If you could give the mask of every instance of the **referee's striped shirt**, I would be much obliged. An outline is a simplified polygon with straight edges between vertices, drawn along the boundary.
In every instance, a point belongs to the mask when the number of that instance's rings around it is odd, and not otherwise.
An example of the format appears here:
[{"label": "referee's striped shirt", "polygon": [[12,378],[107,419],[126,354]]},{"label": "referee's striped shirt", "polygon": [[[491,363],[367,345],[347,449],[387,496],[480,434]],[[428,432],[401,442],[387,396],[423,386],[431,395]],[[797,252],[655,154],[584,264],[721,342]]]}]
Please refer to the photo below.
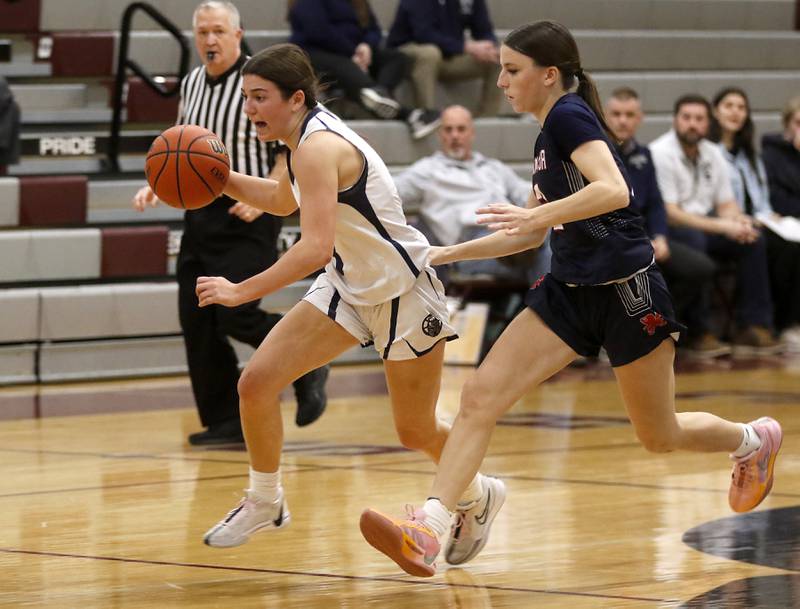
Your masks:
[{"label": "referee's striped shirt", "polygon": [[252,124],[243,112],[242,81],[240,70],[247,59],[243,54],[233,66],[219,77],[211,78],[203,66],[196,67],[181,82],[181,100],[177,124],[193,124],[209,129],[222,139],[229,153],[232,170],[252,176],[266,177],[273,163],[274,143],[259,143]]}]

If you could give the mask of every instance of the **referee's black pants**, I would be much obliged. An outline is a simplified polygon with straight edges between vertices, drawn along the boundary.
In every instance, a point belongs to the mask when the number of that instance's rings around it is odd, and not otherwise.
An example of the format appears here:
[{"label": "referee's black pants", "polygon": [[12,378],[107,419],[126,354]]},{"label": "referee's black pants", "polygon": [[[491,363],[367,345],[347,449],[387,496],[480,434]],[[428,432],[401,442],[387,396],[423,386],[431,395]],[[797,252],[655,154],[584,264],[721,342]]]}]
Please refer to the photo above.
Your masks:
[{"label": "referee's black pants", "polygon": [[218,249],[211,255],[193,239],[183,236],[176,272],[179,289],[178,301],[180,322],[183,333],[190,379],[201,423],[206,428],[239,417],[239,402],[237,385],[240,373],[238,359],[228,337],[257,348],[281,318],[279,314],[268,313],[260,309],[258,301],[231,308],[220,305],[199,307],[195,291],[197,278],[201,276],[222,276],[233,282],[239,282],[266,269],[277,259],[276,246],[268,246],[266,253],[263,244],[244,240],[237,244],[228,243],[227,247]]}]

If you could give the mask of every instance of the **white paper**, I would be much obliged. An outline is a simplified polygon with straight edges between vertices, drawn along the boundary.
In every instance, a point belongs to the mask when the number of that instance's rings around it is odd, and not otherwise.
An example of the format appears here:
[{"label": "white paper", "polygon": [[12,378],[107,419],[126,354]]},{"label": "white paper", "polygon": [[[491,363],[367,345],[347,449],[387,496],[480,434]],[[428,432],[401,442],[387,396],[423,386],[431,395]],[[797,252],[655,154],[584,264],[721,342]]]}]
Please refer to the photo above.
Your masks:
[{"label": "white paper", "polygon": [[781,216],[778,220],[772,214],[760,214],[756,217],[762,224],[787,241],[800,242],[800,219],[790,216]]}]

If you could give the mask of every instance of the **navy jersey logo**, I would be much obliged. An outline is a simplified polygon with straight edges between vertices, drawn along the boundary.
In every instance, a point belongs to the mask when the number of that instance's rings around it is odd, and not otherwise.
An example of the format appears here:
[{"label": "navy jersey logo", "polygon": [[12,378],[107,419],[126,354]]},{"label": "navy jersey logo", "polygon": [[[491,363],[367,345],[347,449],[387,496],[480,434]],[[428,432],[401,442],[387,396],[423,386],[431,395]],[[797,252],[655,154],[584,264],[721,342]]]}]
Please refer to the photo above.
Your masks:
[{"label": "navy jersey logo", "polygon": [[431,314],[428,314],[425,318],[422,323],[422,330],[426,335],[431,337],[435,337],[439,335],[442,329],[442,322],[437,318]]},{"label": "navy jersey logo", "polygon": [[545,149],[542,149],[534,160],[534,173],[537,172],[542,171],[547,169],[545,153]]}]

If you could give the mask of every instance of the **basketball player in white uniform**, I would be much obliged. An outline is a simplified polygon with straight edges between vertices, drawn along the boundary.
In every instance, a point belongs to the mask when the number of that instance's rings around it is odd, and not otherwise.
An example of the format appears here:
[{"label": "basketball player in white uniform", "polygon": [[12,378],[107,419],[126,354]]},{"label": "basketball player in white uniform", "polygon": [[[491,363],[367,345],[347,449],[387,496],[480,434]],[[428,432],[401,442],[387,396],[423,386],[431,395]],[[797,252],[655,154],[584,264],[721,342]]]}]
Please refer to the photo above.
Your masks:
[{"label": "basketball player in white uniform", "polygon": [[[273,292],[326,267],[302,300],[273,329],[250,360],[239,382],[240,414],[250,460],[250,484],[242,501],[204,536],[205,543],[216,548],[244,544],[255,530],[282,528],[290,521],[280,478],[282,435],[279,395],[282,389],[300,375],[329,361],[357,344],[374,345],[383,359],[397,433],[404,446],[425,452],[437,463],[450,428],[434,416],[438,396],[445,341],[456,337],[448,318],[442,285],[427,262],[430,246],[422,235],[406,223],[397,191],[384,162],[364,140],[316,102],[316,77],[305,53],[293,44],[274,45],[251,58],[242,68],[244,108],[261,141],[282,140],[289,147],[288,172],[279,182],[232,172],[224,193],[273,214],[288,215],[300,207],[301,238],[271,268],[236,285],[221,277],[200,277],[196,285],[200,306],[216,303],[234,307]],[[506,492],[501,481],[477,474],[459,503],[460,519],[485,512],[489,500],[502,503]],[[489,528],[455,526],[452,543],[454,562],[468,560],[484,542]],[[468,534],[478,530],[480,538]]]}]

